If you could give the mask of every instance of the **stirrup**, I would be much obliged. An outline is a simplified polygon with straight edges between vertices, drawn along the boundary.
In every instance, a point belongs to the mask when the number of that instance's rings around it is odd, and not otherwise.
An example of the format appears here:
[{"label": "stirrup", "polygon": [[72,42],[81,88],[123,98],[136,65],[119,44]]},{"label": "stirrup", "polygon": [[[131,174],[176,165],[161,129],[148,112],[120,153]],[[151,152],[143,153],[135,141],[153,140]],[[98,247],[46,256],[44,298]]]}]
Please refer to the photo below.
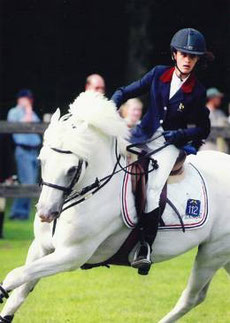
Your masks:
[{"label": "stirrup", "polygon": [[[131,266],[134,268],[141,269],[144,267],[148,267],[150,270],[151,263],[152,265],[151,258],[151,250],[150,245],[146,242],[145,242],[139,246],[136,250],[134,256],[134,258],[131,264]],[[147,253],[145,254],[141,254],[141,248],[145,248],[147,249]]]}]

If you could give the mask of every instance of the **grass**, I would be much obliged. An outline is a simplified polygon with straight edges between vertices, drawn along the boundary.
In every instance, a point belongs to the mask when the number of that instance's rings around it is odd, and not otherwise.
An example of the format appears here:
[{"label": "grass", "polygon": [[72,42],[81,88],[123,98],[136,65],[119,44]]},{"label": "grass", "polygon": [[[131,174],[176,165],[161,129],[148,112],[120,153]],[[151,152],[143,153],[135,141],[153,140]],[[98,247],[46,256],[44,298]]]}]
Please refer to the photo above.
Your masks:
[{"label": "grass", "polygon": [[[14,323],[61,323],[65,322],[88,323],[151,323],[158,322],[174,305],[186,284],[195,254],[195,250],[171,261],[159,264],[153,267],[150,274],[146,277],[138,276],[134,269],[117,267],[105,268],[98,268],[87,271],[79,271],[61,274],[41,280],[37,287],[17,313]],[[206,301],[188,314],[179,322],[186,323],[230,323],[229,293],[230,283],[224,271],[220,270],[214,278]],[[12,269],[23,264],[29,246],[33,236],[32,229],[32,220],[27,222],[14,222],[6,221],[5,228],[5,240],[0,241],[0,276],[1,280]]]}]

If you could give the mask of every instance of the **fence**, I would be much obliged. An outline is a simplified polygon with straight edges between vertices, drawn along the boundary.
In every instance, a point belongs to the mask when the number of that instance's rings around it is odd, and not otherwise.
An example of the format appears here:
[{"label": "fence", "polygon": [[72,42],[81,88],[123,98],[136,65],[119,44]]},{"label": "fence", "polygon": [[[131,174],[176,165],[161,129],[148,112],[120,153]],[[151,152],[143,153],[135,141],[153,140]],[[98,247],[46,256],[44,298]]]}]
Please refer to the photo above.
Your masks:
[{"label": "fence", "polygon": [[[0,121],[0,133],[12,134],[13,133],[36,133],[42,135],[47,127],[48,127],[48,123],[25,123],[19,122],[11,123],[4,121]],[[38,197],[40,193],[40,189],[38,185],[12,184],[14,185],[0,184],[0,197]],[[217,143],[221,151],[221,141],[224,139],[230,140],[230,127],[223,128],[213,127],[211,131],[209,138]]]},{"label": "fence", "polygon": [[[40,187],[37,185],[15,184],[10,185],[6,184],[0,184],[0,197],[27,197],[36,198],[39,196],[40,192]],[[0,121],[0,133],[10,134],[15,133],[32,133],[43,134],[48,125],[47,123],[25,123],[19,122],[11,123],[4,121]]]}]

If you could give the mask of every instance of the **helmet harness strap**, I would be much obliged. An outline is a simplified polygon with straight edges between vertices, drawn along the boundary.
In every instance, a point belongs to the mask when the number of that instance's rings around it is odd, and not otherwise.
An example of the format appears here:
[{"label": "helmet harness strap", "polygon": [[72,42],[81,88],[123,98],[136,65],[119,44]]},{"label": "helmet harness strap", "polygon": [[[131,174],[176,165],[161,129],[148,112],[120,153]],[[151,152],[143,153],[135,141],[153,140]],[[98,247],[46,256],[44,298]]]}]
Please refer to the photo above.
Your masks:
[{"label": "helmet harness strap", "polygon": [[186,76],[186,77],[190,75],[193,71],[195,67],[194,65],[193,69],[189,72],[191,73],[186,73],[182,72],[178,66],[177,62],[172,53],[172,59],[176,68],[179,72],[180,73],[179,77],[182,82],[182,79],[183,81],[182,76]]}]

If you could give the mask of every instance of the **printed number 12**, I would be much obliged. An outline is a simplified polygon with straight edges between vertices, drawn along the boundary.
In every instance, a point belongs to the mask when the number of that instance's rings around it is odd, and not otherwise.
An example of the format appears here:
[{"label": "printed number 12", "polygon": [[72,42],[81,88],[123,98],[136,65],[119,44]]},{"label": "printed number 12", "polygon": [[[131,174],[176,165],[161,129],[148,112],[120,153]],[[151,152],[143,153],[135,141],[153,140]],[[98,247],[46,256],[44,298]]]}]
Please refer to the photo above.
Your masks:
[{"label": "printed number 12", "polygon": [[192,215],[198,215],[198,207],[193,205],[189,205],[188,210],[189,208],[189,214]]}]

